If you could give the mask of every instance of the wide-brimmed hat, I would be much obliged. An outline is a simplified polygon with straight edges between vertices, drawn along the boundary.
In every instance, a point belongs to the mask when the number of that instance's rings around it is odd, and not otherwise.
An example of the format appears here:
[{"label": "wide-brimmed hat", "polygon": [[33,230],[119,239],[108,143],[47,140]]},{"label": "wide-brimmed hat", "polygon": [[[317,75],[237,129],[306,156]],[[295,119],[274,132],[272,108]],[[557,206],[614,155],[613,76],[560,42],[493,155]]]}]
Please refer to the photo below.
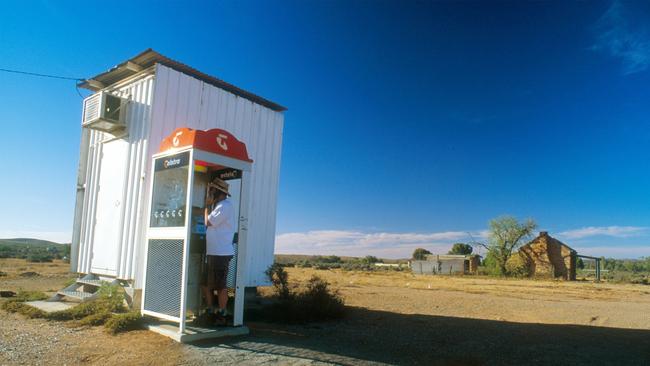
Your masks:
[{"label": "wide-brimmed hat", "polygon": [[229,189],[229,184],[226,182],[218,178],[215,178],[210,184],[209,182],[209,187],[212,187],[217,189],[229,196],[230,196]]}]

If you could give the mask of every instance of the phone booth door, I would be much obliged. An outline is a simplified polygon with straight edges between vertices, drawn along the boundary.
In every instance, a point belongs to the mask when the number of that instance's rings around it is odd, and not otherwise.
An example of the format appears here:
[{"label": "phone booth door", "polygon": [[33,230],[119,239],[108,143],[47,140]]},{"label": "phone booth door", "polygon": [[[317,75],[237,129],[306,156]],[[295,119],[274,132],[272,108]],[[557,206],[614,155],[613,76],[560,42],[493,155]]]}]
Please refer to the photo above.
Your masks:
[{"label": "phone booth door", "polygon": [[187,228],[189,224],[188,204],[191,191],[191,150],[154,158],[154,168],[148,234],[146,266],[146,278],[144,291],[146,295],[143,300],[143,313],[165,319],[180,322],[184,315],[183,296],[184,287],[186,259],[188,252],[188,242]]}]

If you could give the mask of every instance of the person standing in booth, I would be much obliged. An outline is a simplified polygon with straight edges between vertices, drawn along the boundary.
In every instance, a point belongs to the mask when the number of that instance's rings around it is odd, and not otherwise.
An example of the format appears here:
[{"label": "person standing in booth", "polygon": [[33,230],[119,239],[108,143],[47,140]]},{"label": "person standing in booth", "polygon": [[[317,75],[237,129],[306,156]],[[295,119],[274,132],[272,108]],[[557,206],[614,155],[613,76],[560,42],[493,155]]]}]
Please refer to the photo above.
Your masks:
[{"label": "person standing in booth", "polygon": [[[202,287],[209,313],[214,314],[218,323],[226,323],[228,294],[226,282],[230,261],[234,254],[233,240],[236,226],[233,206],[229,198],[229,184],[219,178],[215,178],[212,183],[208,184],[205,204],[206,246],[206,272],[204,286]],[[217,293],[217,306],[215,306],[214,297],[215,289]]]}]

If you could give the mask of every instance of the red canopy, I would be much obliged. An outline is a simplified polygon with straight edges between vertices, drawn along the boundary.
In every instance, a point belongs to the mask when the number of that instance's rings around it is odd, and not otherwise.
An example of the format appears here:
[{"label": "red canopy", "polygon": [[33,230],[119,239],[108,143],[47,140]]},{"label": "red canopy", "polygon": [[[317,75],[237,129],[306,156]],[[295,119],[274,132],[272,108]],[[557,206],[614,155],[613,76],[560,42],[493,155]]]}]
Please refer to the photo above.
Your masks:
[{"label": "red canopy", "polygon": [[248,155],[246,145],[235,137],[230,133],[222,129],[198,130],[182,127],[175,130],[161,142],[159,152],[163,152],[172,149],[190,146],[194,148],[248,162],[252,162]]}]

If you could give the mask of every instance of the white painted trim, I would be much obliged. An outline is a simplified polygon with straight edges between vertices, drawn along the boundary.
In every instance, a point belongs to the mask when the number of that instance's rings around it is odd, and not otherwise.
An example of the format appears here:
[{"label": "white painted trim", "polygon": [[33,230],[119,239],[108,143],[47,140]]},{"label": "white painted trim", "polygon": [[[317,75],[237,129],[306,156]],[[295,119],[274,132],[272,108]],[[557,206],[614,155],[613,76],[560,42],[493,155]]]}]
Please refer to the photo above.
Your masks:
[{"label": "white painted trim", "polygon": [[150,311],[142,309],[141,312],[143,315],[147,315],[161,319],[167,320],[175,322],[180,322],[180,319],[175,317],[160,313]]},{"label": "white painted trim", "polygon": [[239,326],[243,324],[243,313],[245,297],[245,290],[247,267],[246,261],[248,246],[248,215],[250,200],[251,178],[250,171],[243,171],[241,181],[240,205],[239,216],[238,246],[237,265],[235,285],[235,308],[233,326]]},{"label": "white painted trim", "polygon": [[188,169],[186,204],[185,208],[186,212],[185,225],[185,238],[183,248],[182,276],[181,289],[180,320],[179,333],[183,333],[185,331],[186,321],[186,310],[187,306],[186,301],[187,297],[188,269],[189,259],[191,226],[192,208],[192,197],[194,178],[194,149],[192,149],[189,156]]}]

